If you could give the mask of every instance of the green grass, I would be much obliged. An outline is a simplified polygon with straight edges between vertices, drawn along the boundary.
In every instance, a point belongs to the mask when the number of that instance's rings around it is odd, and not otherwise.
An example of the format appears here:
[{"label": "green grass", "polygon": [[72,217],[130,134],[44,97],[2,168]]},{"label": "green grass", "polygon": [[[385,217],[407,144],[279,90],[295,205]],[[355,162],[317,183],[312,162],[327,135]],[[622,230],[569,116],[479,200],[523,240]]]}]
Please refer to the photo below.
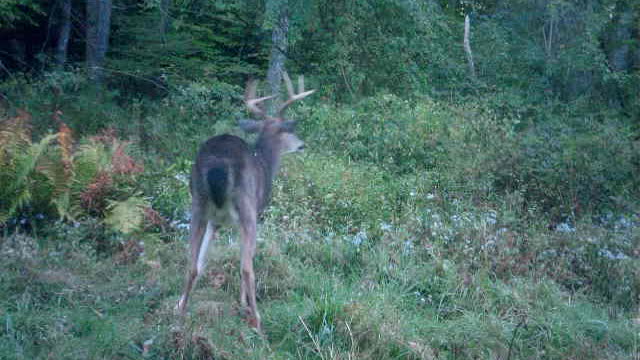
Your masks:
[{"label": "green grass", "polygon": [[[178,226],[190,201],[185,176],[198,143],[207,135],[230,130],[231,121],[208,124],[200,114],[167,102],[142,120],[150,124],[147,147],[134,147],[147,164],[145,174],[137,179],[136,190],[175,224],[122,234],[106,229],[97,217],[74,224],[48,221],[24,234],[5,231],[0,240],[0,359],[549,359],[637,359],[640,348],[638,311],[640,290],[640,228],[629,199],[609,199],[626,209],[626,220],[601,221],[602,216],[565,213],[568,231],[556,231],[559,218],[548,215],[574,205],[572,195],[593,175],[587,166],[579,182],[569,184],[520,162],[529,150],[545,159],[539,139],[528,137],[525,144],[508,121],[429,101],[412,105],[381,95],[349,109],[327,106],[299,108],[302,132],[309,145],[306,153],[288,157],[274,186],[273,200],[260,228],[256,260],[258,305],[263,319],[264,338],[251,330],[238,314],[239,277],[239,248],[232,231],[223,231],[211,252],[208,272],[199,283],[185,319],[174,317],[173,309],[181,290],[186,264],[186,231]],[[607,187],[599,196],[615,190],[622,195],[635,193],[623,165],[610,174],[617,182],[599,178]],[[530,195],[549,189],[545,182],[556,184],[541,203]],[[144,253],[122,246],[144,242]],[[557,161],[571,164],[579,149]],[[547,206],[556,192],[568,198]],[[177,114],[186,111],[189,121],[175,123]],[[607,161],[597,156],[595,170]],[[623,148],[626,140],[622,135],[615,141]],[[604,144],[594,129],[589,135]],[[597,205],[588,193],[582,200]]]},{"label": "green grass", "polygon": [[[179,294],[185,263],[183,239],[154,243],[153,255],[147,253],[132,263],[119,263],[94,252],[91,246],[61,238],[32,238],[20,235],[20,242],[4,238],[0,298],[2,329],[0,333],[0,357],[6,359],[58,358],[63,359],[211,358],[236,359],[453,359],[466,358],[501,359],[553,359],[584,358],[633,359],[638,350],[638,328],[635,322],[635,309],[628,310],[596,301],[585,292],[571,293],[551,278],[536,272],[500,279],[486,266],[474,269],[441,251],[437,243],[425,248],[405,246],[402,240],[408,231],[384,230],[381,236],[354,243],[355,234],[330,232],[283,220],[277,208],[270,211],[262,227],[257,260],[258,293],[266,337],[257,336],[237,315],[237,299],[239,288],[238,245],[227,241],[232,234],[225,232],[211,252],[210,271],[224,273],[225,281],[214,290],[211,275],[203,277],[191,303],[188,317],[183,321],[173,316],[173,306]],[[9,249],[26,249],[21,256]]]}]

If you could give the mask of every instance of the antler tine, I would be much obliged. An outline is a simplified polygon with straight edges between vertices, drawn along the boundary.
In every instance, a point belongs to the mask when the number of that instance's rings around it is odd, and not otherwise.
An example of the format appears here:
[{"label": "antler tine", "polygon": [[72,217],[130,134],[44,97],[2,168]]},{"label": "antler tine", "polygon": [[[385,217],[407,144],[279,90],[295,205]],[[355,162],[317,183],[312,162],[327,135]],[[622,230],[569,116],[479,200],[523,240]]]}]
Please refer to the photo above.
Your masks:
[{"label": "antler tine", "polygon": [[265,111],[260,108],[258,104],[266,100],[271,99],[275,97],[275,95],[268,96],[259,98],[255,98],[256,96],[257,81],[254,79],[249,79],[246,86],[245,95],[245,103],[249,111],[258,117],[262,118],[266,117]]},{"label": "antler tine", "polygon": [[295,96],[295,92],[290,78],[287,72],[285,70],[282,75],[287,89],[288,95],[290,98]]},{"label": "antler tine", "polygon": [[292,83],[287,73],[283,71],[283,78],[285,82],[289,96],[289,99],[282,104],[279,109],[277,114],[279,119],[283,119],[284,110],[290,105],[296,101],[300,100],[311,94],[315,92],[315,90],[304,91],[304,79],[301,75],[298,80],[299,93],[295,93]]}]

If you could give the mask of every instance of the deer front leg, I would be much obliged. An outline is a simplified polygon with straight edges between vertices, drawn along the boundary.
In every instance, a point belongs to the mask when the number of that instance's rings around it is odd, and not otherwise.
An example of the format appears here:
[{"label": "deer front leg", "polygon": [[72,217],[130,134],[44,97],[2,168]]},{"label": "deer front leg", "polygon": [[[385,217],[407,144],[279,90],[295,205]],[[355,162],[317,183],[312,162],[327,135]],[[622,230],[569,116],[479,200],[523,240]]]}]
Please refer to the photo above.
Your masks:
[{"label": "deer front leg", "polygon": [[242,307],[248,311],[248,316],[247,320],[250,326],[255,327],[259,332],[261,329],[261,322],[259,313],[257,309],[256,298],[256,293],[255,276],[253,264],[256,248],[256,217],[250,215],[242,221],[240,229],[241,241],[241,278],[240,301]]}]

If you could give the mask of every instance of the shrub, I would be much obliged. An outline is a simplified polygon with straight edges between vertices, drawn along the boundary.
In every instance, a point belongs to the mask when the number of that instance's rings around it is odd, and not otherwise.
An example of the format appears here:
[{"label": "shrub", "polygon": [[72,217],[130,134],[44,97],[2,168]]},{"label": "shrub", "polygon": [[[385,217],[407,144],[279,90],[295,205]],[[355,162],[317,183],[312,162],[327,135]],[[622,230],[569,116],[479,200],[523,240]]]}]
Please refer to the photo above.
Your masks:
[{"label": "shrub", "polygon": [[300,108],[301,118],[306,120],[301,128],[302,135],[310,144],[309,148],[322,149],[342,155],[351,160],[371,162],[393,173],[405,174],[427,169],[433,169],[441,156],[442,149],[439,135],[447,124],[449,114],[435,103],[427,99],[415,104],[390,94],[384,94],[362,100],[354,109],[340,108],[326,105],[313,108]]},{"label": "shrub", "polygon": [[527,200],[537,202],[545,209],[556,215],[575,216],[608,210],[633,210],[637,204],[624,199],[638,198],[640,194],[636,175],[640,170],[640,144],[632,139],[630,129],[621,122],[609,120],[601,122],[594,119],[557,119],[537,126],[529,130],[523,138],[519,172],[518,176],[526,189]]}]

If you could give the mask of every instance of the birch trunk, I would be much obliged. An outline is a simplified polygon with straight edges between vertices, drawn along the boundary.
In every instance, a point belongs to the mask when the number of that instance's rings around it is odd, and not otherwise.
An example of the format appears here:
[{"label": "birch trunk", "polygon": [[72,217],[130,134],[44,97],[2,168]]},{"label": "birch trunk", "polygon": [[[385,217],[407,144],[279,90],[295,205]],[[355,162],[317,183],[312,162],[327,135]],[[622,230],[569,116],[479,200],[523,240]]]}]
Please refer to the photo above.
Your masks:
[{"label": "birch trunk", "polygon": [[[286,2],[279,7],[278,19],[272,31],[272,45],[269,64],[269,68],[267,74],[267,80],[271,94],[279,94],[283,71],[286,58],[286,54],[288,43],[289,16],[288,6]],[[278,102],[278,98],[276,98],[270,102],[267,112],[272,115],[275,111]]]},{"label": "birch trunk", "polygon": [[469,69],[469,73],[472,78],[476,78],[475,66],[471,49],[470,42],[470,20],[469,15],[465,15],[464,32],[464,37],[463,44],[467,59]]}]

